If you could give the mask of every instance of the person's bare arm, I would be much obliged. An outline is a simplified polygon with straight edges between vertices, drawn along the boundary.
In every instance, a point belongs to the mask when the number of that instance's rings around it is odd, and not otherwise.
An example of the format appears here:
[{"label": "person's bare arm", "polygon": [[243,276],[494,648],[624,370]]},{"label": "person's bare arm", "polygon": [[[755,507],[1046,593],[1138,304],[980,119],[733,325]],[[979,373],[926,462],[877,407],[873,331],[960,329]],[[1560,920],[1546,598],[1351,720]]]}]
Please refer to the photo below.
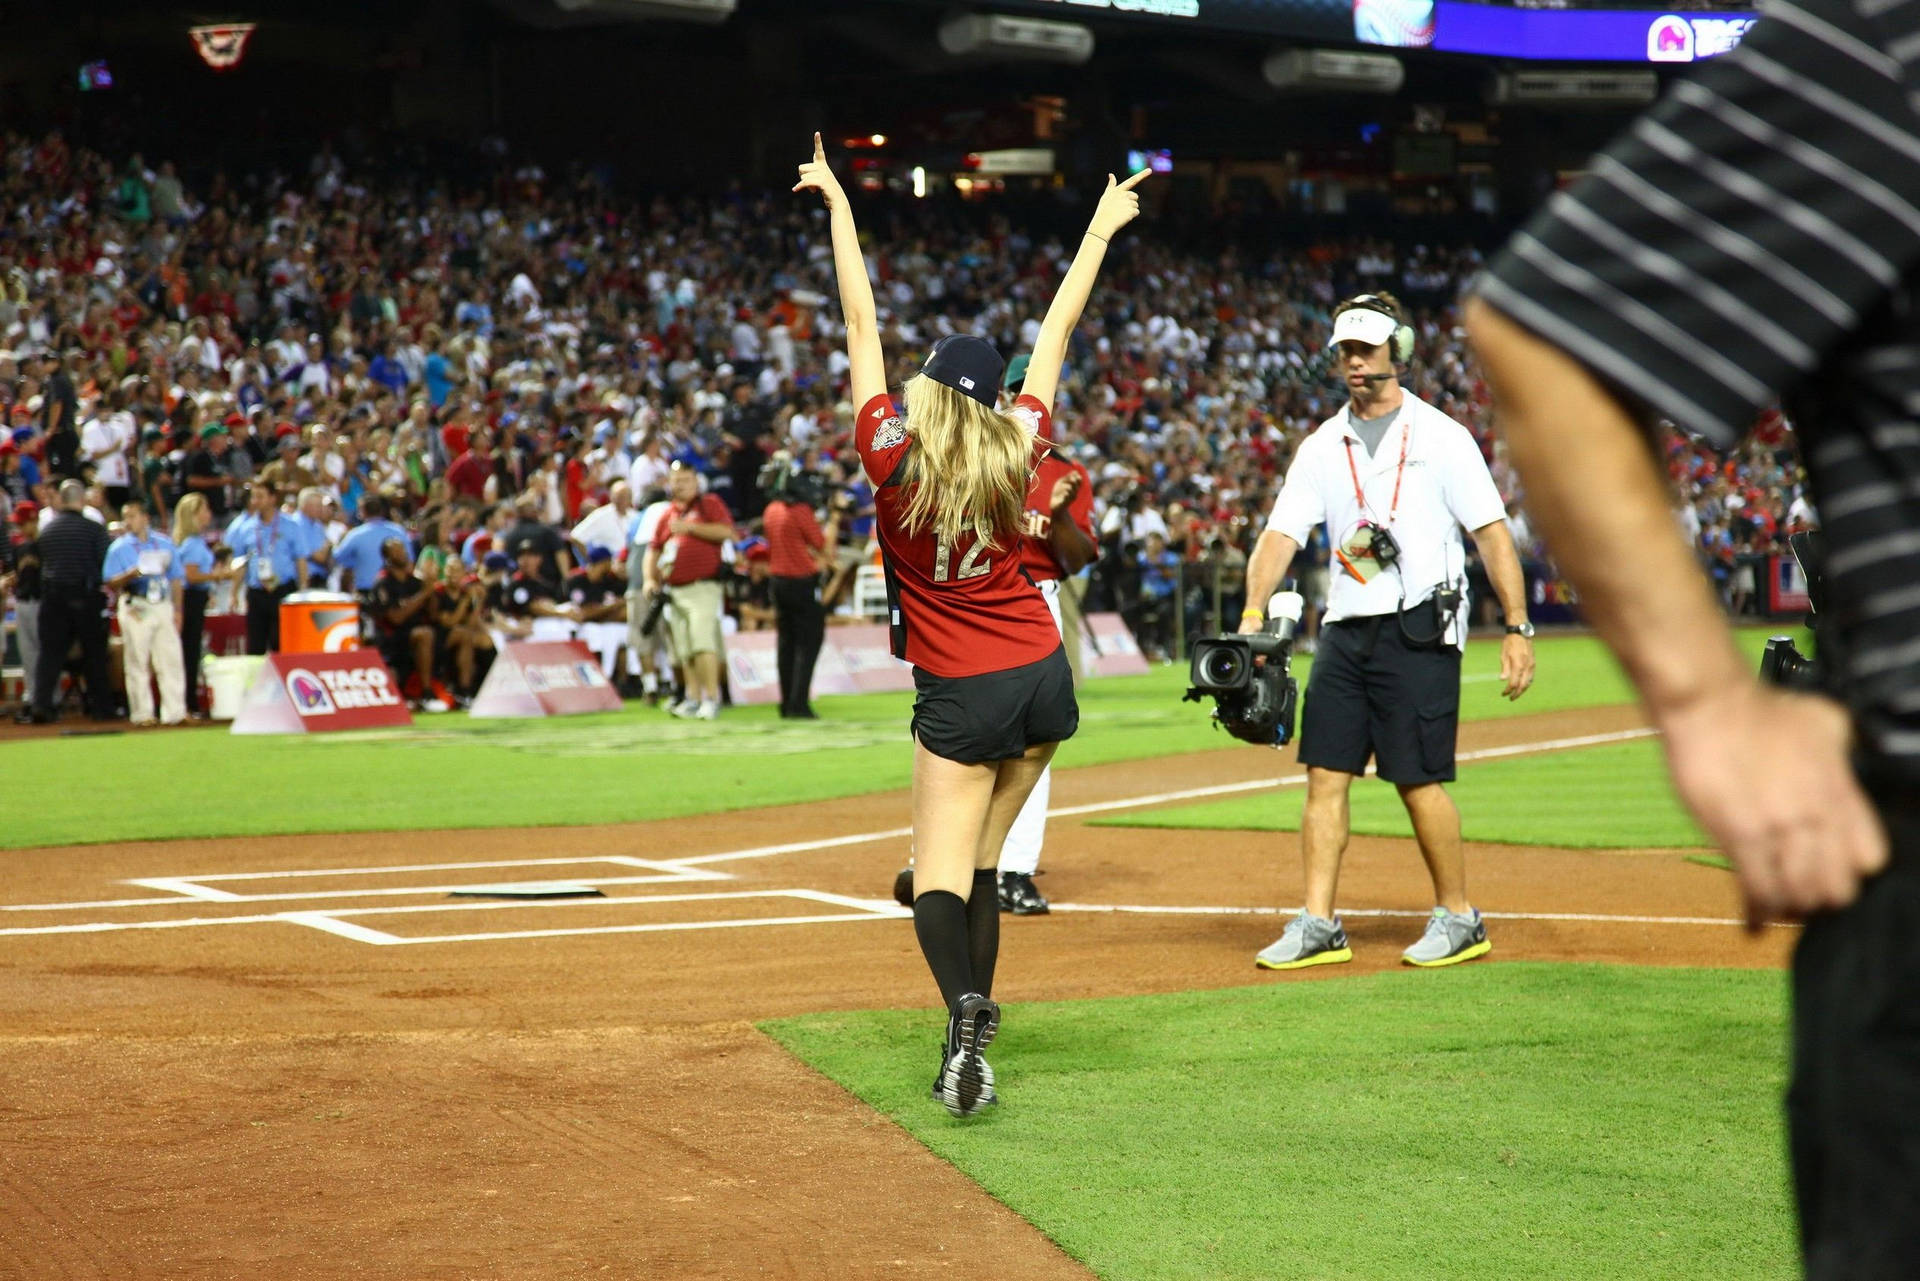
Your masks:
[{"label": "person's bare arm", "polygon": [[1049,496],[1050,522],[1048,530],[1048,544],[1053,557],[1068,577],[1076,574],[1097,556],[1097,544],[1073,521],[1071,505],[1083,481],[1078,471],[1063,476],[1056,481]]},{"label": "person's bare arm", "polygon": [[[1527,615],[1524,572],[1507,523],[1503,518],[1474,530],[1472,534],[1508,624],[1517,625],[1526,621]],[[1509,633],[1503,638],[1500,671],[1504,696],[1511,700],[1517,700],[1534,681],[1535,664],[1532,642],[1524,636]]]},{"label": "person's bare arm", "polygon": [[1469,331],[1495,394],[1499,422],[1529,497],[1528,508],[1553,550],[1557,566],[1579,593],[1584,615],[1622,662],[1665,740],[1670,769],[1682,799],[1736,865],[1750,923],[1757,927],[1772,918],[1845,905],[1857,895],[1861,880],[1886,864],[1886,836],[1849,766],[1850,726],[1846,711],[1826,698],[1763,688],[1735,645],[1725,617],[1670,514],[1664,477],[1649,441],[1625,406],[1580,364],[1477,299],[1468,308]]},{"label": "person's bare arm", "polygon": [[1051,409],[1071,334],[1078,324],[1113,236],[1138,215],[1139,201],[1134,189],[1151,173],[1151,169],[1142,169],[1119,183],[1110,175],[1083,241],[1049,305],[1034,346],[1020,395],[1032,396]]},{"label": "person's bare arm", "polygon": [[1299,544],[1290,537],[1269,528],[1262,531],[1247,562],[1246,581],[1246,600],[1239,632],[1248,633],[1260,631],[1264,621],[1266,604],[1284,579],[1299,549]]},{"label": "person's bare arm", "polygon": [[827,162],[820,134],[815,133],[813,160],[799,166],[799,179],[793,191],[817,190],[828,207],[835,269],[846,334],[851,399],[857,407],[886,392],[885,365],[871,285],[848,198]]}]

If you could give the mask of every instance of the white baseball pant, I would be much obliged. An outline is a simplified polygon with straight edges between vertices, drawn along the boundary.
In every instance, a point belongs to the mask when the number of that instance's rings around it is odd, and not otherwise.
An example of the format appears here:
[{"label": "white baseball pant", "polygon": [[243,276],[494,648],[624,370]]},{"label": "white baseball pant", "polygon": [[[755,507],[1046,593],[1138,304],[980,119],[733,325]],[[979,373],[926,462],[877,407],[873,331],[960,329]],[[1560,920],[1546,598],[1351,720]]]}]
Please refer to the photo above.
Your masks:
[{"label": "white baseball pant", "polygon": [[[1042,774],[1010,829],[1002,847],[998,866],[1000,871],[1031,874],[1037,870],[1045,835],[1045,823],[1050,801],[1050,765]],[[1050,579],[1037,582],[1059,631],[1064,635],[1061,611],[1058,601],[1059,581]]]},{"label": "white baseball pant", "polygon": [[162,722],[175,725],[185,719],[185,673],[179,632],[175,629],[172,603],[126,598],[119,603],[118,616],[123,647],[124,670],[131,721],[138,723],[154,720],[152,684],[158,683]]}]

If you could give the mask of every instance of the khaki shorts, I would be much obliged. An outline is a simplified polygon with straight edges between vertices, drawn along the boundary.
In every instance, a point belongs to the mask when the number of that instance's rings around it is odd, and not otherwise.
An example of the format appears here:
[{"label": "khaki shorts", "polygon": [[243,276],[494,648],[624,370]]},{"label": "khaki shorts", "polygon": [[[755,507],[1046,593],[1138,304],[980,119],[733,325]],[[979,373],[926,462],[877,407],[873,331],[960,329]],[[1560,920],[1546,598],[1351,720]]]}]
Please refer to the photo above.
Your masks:
[{"label": "khaki shorts", "polygon": [[718,581],[709,579],[670,588],[671,597],[665,612],[675,659],[684,660],[701,653],[722,653],[723,649],[721,620],[722,590]]}]

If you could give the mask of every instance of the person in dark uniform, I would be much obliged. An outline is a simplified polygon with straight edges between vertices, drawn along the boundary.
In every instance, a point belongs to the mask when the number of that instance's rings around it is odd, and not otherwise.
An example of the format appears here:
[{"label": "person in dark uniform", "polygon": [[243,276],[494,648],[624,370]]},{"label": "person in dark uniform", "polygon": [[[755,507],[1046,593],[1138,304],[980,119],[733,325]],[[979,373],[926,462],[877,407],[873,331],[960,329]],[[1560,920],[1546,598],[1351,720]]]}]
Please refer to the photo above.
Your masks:
[{"label": "person in dark uniform", "polygon": [[442,653],[451,660],[454,683],[454,702],[461,707],[469,706],[492,661],[493,641],[485,625],[488,587],[479,574],[469,574],[459,558],[453,558],[442,570],[442,580],[433,605],[433,620],[437,629]]},{"label": "person in dark uniform", "polygon": [[[843,494],[835,497],[824,532],[801,486],[801,479],[789,465],[769,466],[768,502],[763,512],[763,528],[769,551],[773,598],[776,611],[777,656],[782,718],[815,719],[809,698],[813,672],[824,641],[826,612],[820,598],[821,575],[832,570],[831,550],[836,547],[840,521],[850,502]],[[787,455],[775,454],[774,464],[787,464]]]},{"label": "person in dark uniform", "polygon": [[563,600],[564,588],[559,581],[548,576],[544,569],[545,555],[539,545],[529,542],[519,546],[517,558],[518,571],[506,583],[503,593],[502,611],[509,615],[526,620],[542,617],[555,617],[577,622],[579,613]]},{"label": "person in dark uniform", "polygon": [[[409,674],[418,676],[421,698],[414,700],[416,704],[433,695],[434,660],[439,638],[432,614],[436,593],[415,574],[406,543],[398,539],[388,539],[382,546],[383,568],[369,596],[377,627],[379,650],[404,689]],[[444,705],[431,710],[448,710]]]},{"label": "person in dark uniform", "polygon": [[796,190],[818,190],[827,205],[847,343],[857,451],[876,493],[878,531],[887,579],[894,654],[914,665],[914,929],[949,1016],[934,1095],[955,1117],[974,1114],[997,1097],[983,1051],[998,1030],[1001,1010],[991,997],[999,938],[996,865],[1006,834],[1059,743],[1077,730],[1078,710],[1062,640],[1041,592],[1022,571],[1018,551],[1031,472],[1047,452],[1051,405],[1068,343],[1091,291],[1110,238],[1137,215],[1140,172],[1117,184],[1110,176],[1085,237],[1047,312],[1034,347],[1029,373],[1011,413],[995,406],[1005,362],[988,342],[963,334],[942,339],[904,389],[906,414],[897,413],[889,394],[871,285],[847,196],[831,171],[816,133],[812,160],[800,166]]},{"label": "person in dark uniform", "polygon": [[43,598],[40,616],[40,650],[31,716],[32,723],[51,723],[56,719],[55,702],[69,649],[76,639],[83,648],[87,711],[95,720],[110,720],[114,709],[108,683],[108,640],[101,572],[111,540],[105,527],[83,515],[86,488],[77,480],[62,481],[57,492],[56,513],[41,529],[36,545],[41,564]]},{"label": "person in dark uniform", "polygon": [[[1466,314],[1533,517],[1591,621],[1639,688],[1681,797],[1734,866],[1750,923],[1805,916],[1793,972],[1793,1064],[1786,1109],[1806,1275],[1814,1281],[1894,1281],[1920,1269],[1920,801],[1920,443],[1914,424],[1920,397],[1920,153],[1920,11],[1911,6],[1804,0],[1766,15],[1737,48],[1681,80],[1507,247],[1478,284]],[[1795,422],[1817,509],[1825,520],[1814,690],[1761,687],[1670,513],[1659,418],[1731,450],[1778,396]]]}]

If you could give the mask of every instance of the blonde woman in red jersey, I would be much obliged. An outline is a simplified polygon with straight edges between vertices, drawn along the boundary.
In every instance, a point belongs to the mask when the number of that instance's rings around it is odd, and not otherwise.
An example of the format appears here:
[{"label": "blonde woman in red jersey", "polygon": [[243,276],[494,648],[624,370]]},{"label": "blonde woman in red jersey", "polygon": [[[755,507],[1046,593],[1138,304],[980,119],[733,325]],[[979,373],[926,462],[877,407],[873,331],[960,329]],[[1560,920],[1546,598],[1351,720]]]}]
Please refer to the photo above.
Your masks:
[{"label": "blonde woman in red jersey", "polygon": [[904,417],[888,397],[873,296],[850,207],[816,133],[813,159],[801,165],[795,191],[817,190],[826,202],[847,339],[857,447],[873,488],[889,595],[894,652],[915,668],[913,817],[915,933],[950,1013],[934,1095],[956,1116],[970,1115],[997,1098],[983,1051],[998,1030],[999,1008],[990,995],[1000,932],[994,870],[1005,836],[1057,746],[1078,727],[1071,672],[1048,606],[1019,563],[1020,530],[1030,478],[1046,452],[1050,410],[1070,334],[1080,318],[1110,239],[1139,213],[1135,188],[1148,171],[1109,184],[1043,322],[1020,394],[1010,414],[995,409],[1004,362],[988,342],[965,334],[943,338],[904,389]]}]

